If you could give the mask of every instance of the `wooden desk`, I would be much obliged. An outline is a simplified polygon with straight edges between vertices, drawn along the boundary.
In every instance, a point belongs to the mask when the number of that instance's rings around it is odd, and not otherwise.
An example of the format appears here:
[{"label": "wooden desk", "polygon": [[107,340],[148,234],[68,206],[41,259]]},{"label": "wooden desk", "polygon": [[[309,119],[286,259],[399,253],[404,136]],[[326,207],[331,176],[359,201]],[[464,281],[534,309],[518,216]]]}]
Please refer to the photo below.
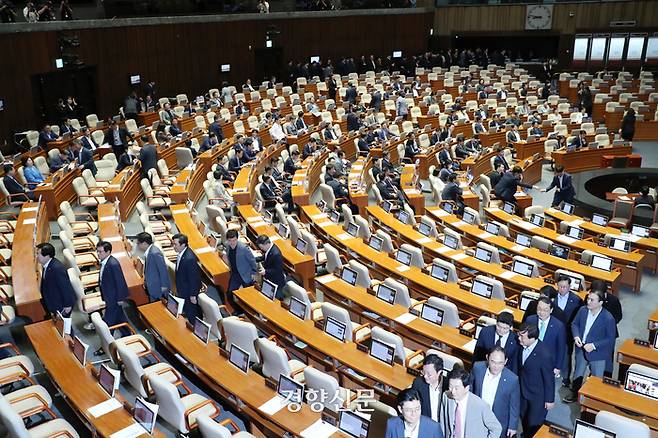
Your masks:
[{"label": "wooden desk", "polygon": [[415,165],[411,164],[406,164],[403,169],[400,176],[400,186],[410,205],[416,214],[421,214],[424,212],[425,204],[425,199],[423,193],[417,188],[417,175]]},{"label": "wooden desk", "polygon": [[[468,365],[472,362],[475,340],[467,336],[460,334],[457,328],[437,325],[417,317],[407,323],[404,318],[409,318],[409,310],[398,304],[391,304],[379,299],[360,286],[352,286],[334,275],[330,274],[315,278],[315,287],[323,292],[324,300],[335,303],[351,312],[355,322],[362,323],[364,319],[372,325],[377,325],[396,333],[408,341],[404,344],[410,348],[426,350],[432,348],[437,348],[449,354],[459,357]],[[374,313],[380,317],[369,316]]]},{"label": "wooden desk", "polygon": [[[564,438],[550,432],[549,430],[549,426],[545,425],[542,425],[540,429],[534,436],[534,438]],[[566,438],[572,438],[573,436],[570,432]]]},{"label": "wooden desk", "polygon": [[36,244],[48,242],[50,237],[50,230],[45,203],[30,202],[23,204],[21,211],[17,219],[14,234],[11,263],[12,273],[12,283],[17,314],[28,318],[34,322],[44,320],[46,312],[41,302],[40,285],[41,270],[36,260]]},{"label": "wooden desk", "polygon": [[366,218],[366,208],[368,205],[368,189],[370,185],[367,181],[369,180],[368,170],[372,167],[373,160],[370,158],[359,157],[356,161],[352,163],[348,177],[349,196],[352,204],[358,207],[359,213],[362,217]]},{"label": "wooden desk", "polygon": [[535,154],[539,154],[543,157],[545,152],[544,143],[546,140],[546,138],[540,138],[530,142],[524,140],[520,142],[515,143],[516,155],[517,160],[523,160],[531,157]]},{"label": "wooden desk", "polygon": [[138,272],[131,257],[130,249],[125,240],[125,236],[116,213],[117,210],[114,204],[102,204],[98,206],[98,229],[99,238],[112,243],[112,255],[119,260],[129,291],[129,296],[138,306],[148,302],[148,298],[144,289],[144,284],[142,276]]},{"label": "wooden desk", "polygon": [[649,426],[652,431],[652,437],[658,437],[658,410],[656,410],[656,401],[649,398],[626,391],[621,387],[616,387],[602,383],[601,378],[590,376],[581,388],[579,392],[579,398],[581,406],[581,413],[594,415],[600,411],[607,411],[630,418],[634,420],[643,422]]},{"label": "wooden desk", "polygon": [[415,267],[408,267],[398,262],[386,254],[373,249],[359,238],[354,238],[346,233],[342,227],[331,222],[325,214],[320,212],[316,206],[307,206],[302,208],[303,218],[311,222],[318,235],[323,236],[340,251],[352,258],[356,258],[367,267],[371,269],[371,277],[377,272],[381,278],[390,277],[398,279],[409,286],[410,292],[414,297],[427,298],[431,296],[439,296],[455,303],[463,314],[479,317],[484,313],[496,316],[503,310],[509,310],[514,316],[517,323],[521,321],[523,313],[517,309],[509,309],[503,300],[489,299],[477,296],[461,288],[457,284],[442,282],[426,274]]},{"label": "wooden desk", "polygon": [[569,238],[545,227],[540,227],[523,220],[517,216],[511,215],[498,208],[486,208],[485,212],[488,217],[506,224],[512,229],[531,235],[537,235],[571,248],[573,250],[579,251],[588,250],[602,254],[613,259],[617,268],[621,268],[621,283],[633,287],[635,291],[640,291],[640,286],[642,270],[647,261],[644,256],[638,252],[625,253],[608,248],[599,246],[594,241],[585,239],[579,240]]},{"label": "wooden desk", "polygon": [[77,195],[73,188],[73,181],[76,177],[81,176],[81,171],[76,168],[65,173],[62,169],[58,171],[48,177],[43,185],[37,186],[34,191],[35,200],[38,200],[40,196],[45,204],[47,216],[49,220],[56,221],[61,212],[59,207],[60,203],[66,200],[75,206],[77,199]]},{"label": "wooden desk", "polygon": [[604,148],[594,149],[583,149],[572,152],[567,152],[563,150],[555,151],[551,153],[556,165],[563,165],[568,173],[572,173],[601,168],[601,160],[604,155],[622,156],[632,154],[632,146],[609,146]]},{"label": "wooden desk", "polygon": [[655,140],[658,136],[658,121],[653,120],[637,121],[635,127],[635,131],[634,140]]},{"label": "wooden desk", "polygon": [[250,205],[255,198],[255,189],[258,182],[258,178],[263,172],[265,167],[269,165],[271,158],[280,155],[282,151],[286,148],[286,144],[276,144],[268,146],[265,150],[260,152],[256,160],[250,162],[241,168],[234,182],[231,193],[235,202],[239,205]]},{"label": "wooden desk", "polygon": [[[642,160],[642,156],[638,154],[630,154],[626,156],[627,160],[626,167],[641,167]],[[601,163],[600,167],[603,168],[611,167],[615,158],[617,158],[613,155],[605,155],[601,157]]]},{"label": "wooden desk", "polygon": [[143,194],[141,186],[141,174],[138,167],[136,171],[131,167],[124,169],[114,177],[104,191],[104,196],[109,203],[119,202],[119,215],[122,222],[126,222],[130,216],[137,203],[142,199]]},{"label": "wooden desk", "polygon": [[[308,405],[304,404],[299,412],[292,412],[284,408],[272,416],[265,414],[258,408],[276,395],[275,391],[265,386],[265,378],[250,369],[245,375],[220,355],[219,348],[215,342],[204,344],[187,328],[184,317],[174,318],[160,302],[154,302],[138,308],[144,323],[152,329],[154,337],[158,342],[173,354],[181,355],[188,363],[184,365],[237,411],[247,415],[251,423],[251,432],[258,435],[275,436],[283,436],[286,431],[297,437],[308,427],[320,419],[320,414],[312,411]],[[334,434],[335,437],[345,437],[341,434]]]},{"label": "wooden desk", "polygon": [[[123,408],[114,410],[100,417],[96,418],[89,413],[88,409],[109,399],[109,395],[102,389],[97,380],[88,369],[82,367],[70,350],[68,345],[59,336],[52,321],[48,320],[26,326],[25,329],[36,354],[52,380],[55,386],[62,393],[63,397],[94,436],[108,437],[113,434],[134,423],[131,414]],[[162,433],[156,430],[155,436],[162,437]]]},{"label": "wooden desk", "polygon": [[[346,383],[350,381],[358,387],[372,388],[381,394],[391,396],[390,392],[398,392],[410,386],[414,377],[407,373],[404,366],[396,363],[392,366],[388,366],[365,352],[359,351],[354,342],[341,342],[315,327],[313,320],[302,320],[293,315],[276,300],[274,303],[253,287],[234,290],[234,295],[238,299],[253,323],[266,332],[276,334],[278,340],[318,363],[335,368],[341,378],[339,383],[344,387],[355,387]],[[367,378],[362,380],[348,371],[352,370]],[[302,341],[307,347],[299,347],[298,341]]]},{"label": "wooden desk", "polygon": [[303,287],[308,290],[312,290],[313,280],[315,276],[315,261],[311,256],[301,253],[295,249],[290,240],[281,238],[274,227],[265,221],[263,217],[250,205],[240,205],[238,208],[239,215],[247,222],[247,231],[252,241],[259,235],[263,234],[269,236],[271,241],[278,247],[281,252],[285,262],[290,271],[301,280]]},{"label": "wooden desk", "polygon": [[300,206],[309,205],[311,195],[319,187],[320,181],[319,176],[330,151],[326,150],[316,158],[313,156],[307,157],[301,164],[301,169],[297,170],[294,175],[291,184],[291,193],[294,203]]},{"label": "wooden desk", "polygon": [[658,368],[658,350],[651,347],[647,347],[636,345],[632,339],[626,339],[619,348],[617,354],[617,360],[619,364],[619,369],[618,380],[624,382],[627,371],[631,364],[640,364],[652,368]]},{"label": "wooden desk", "polygon": [[226,291],[230,275],[230,271],[218,253],[214,248],[210,247],[192,219],[189,211],[185,205],[171,205],[171,212],[178,231],[188,237],[189,248],[195,253],[203,270],[215,285]]}]

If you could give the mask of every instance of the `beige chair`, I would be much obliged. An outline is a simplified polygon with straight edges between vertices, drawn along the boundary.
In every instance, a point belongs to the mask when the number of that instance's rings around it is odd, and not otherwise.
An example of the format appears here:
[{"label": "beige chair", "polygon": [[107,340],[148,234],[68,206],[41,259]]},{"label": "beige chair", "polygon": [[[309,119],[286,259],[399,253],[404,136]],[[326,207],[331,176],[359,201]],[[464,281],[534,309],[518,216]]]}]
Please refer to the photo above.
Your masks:
[{"label": "beige chair", "polygon": [[[111,360],[116,365],[120,365],[119,357],[116,349],[120,346],[133,352],[140,358],[150,357],[154,364],[160,362],[153,352],[150,344],[146,338],[139,334],[135,334],[134,329],[127,323],[122,323],[109,327],[102,318],[99,312],[96,312],[91,315],[91,320],[99,337],[102,350]],[[112,336],[112,331],[121,327],[126,327],[133,334],[116,339]]]},{"label": "beige chair", "polygon": [[92,195],[89,192],[87,185],[82,177],[76,177],[73,181],[73,187],[75,192],[78,197],[78,201],[81,206],[88,207],[95,207],[106,202],[106,199],[102,195],[98,196]]},{"label": "beige chair", "polygon": [[203,320],[209,324],[211,329],[211,335],[217,339],[221,339],[221,333],[219,326],[223,317],[221,310],[222,308],[226,309],[225,305],[220,305],[205,293],[200,293],[197,297],[198,302],[203,314]]},{"label": "beige chair", "polygon": [[318,394],[331,394],[331,397],[318,397],[319,400],[314,402],[331,411],[336,412],[345,407],[350,402],[352,397],[349,389],[341,387],[335,377],[325,373],[311,366],[308,366],[303,370],[306,387]]},{"label": "beige chair", "polygon": [[303,362],[295,359],[289,359],[288,353],[281,347],[271,340],[266,338],[260,338],[255,341],[255,348],[259,355],[262,366],[262,372],[264,376],[278,380],[280,374],[291,378],[300,383],[304,383],[304,376],[303,371],[306,366]]},{"label": "beige chair", "polygon": [[11,408],[10,404],[6,398],[0,398],[0,419],[7,431],[9,436],[14,438],[47,437],[58,437],[79,438],[79,436],[71,424],[69,424],[66,420],[59,418],[52,419],[27,429],[21,417],[15,410]]},{"label": "beige chair", "polygon": [[348,311],[342,307],[326,302],[322,302],[322,313],[325,318],[330,317],[340,322],[345,325],[346,329],[344,342],[360,342],[367,338],[370,333],[369,323],[359,325],[351,320]]},{"label": "beige chair", "polygon": [[[60,204],[60,210],[63,216],[71,227],[75,236],[78,236],[92,234],[96,232],[98,228],[98,224],[92,215],[87,212],[75,212],[68,201],[62,201]],[[87,220],[78,220],[78,217],[84,218]]]},{"label": "beige chair", "polygon": [[379,341],[394,347],[395,349],[395,360],[408,368],[418,368],[421,366],[424,359],[424,353],[420,350],[415,351],[405,347],[402,338],[398,335],[388,331],[379,326],[374,326],[371,331],[371,339]]},{"label": "beige chair", "polygon": [[[200,434],[204,438],[255,438],[255,436],[250,433],[244,431],[240,431],[235,423],[229,418],[223,420],[219,422],[216,421],[206,415],[199,415],[197,418],[197,422]],[[232,434],[228,427],[229,425],[236,433]]]},{"label": "beige chair", "polygon": [[8,344],[3,344],[5,349],[11,349],[14,355],[0,360],[0,381],[4,385],[8,385],[26,380],[31,385],[37,385],[33,378],[34,370],[34,366],[31,360],[26,356],[21,354],[19,350],[12,344],[6,343]]},{"label": "beige chair", "polygon": [[244,321],[236,317],[232,316],[222,319],[220,326],[222,337],[225,341],[225,349],[230,350],[230,345],[234,344],[250,354],[250,362],[258,364],[261,362],[255,347],[255,341],[259,338],[257,329],[253,323]]},{"label": "beige chair", "polygon": [[183,169],[187,167],[193,163],[193,156],[191,151],[186,147],[177,147],[175,150],[177,162],[177,166],[179,169]]},{"label": "beige chair", "polygon": [[147,203],[148,207],[151,208],[159,209],[167,207],[171,204],[171,200],[169,197],[157,194],[155,194],[147,178],[142,178],[140,182],[141,187]]}]

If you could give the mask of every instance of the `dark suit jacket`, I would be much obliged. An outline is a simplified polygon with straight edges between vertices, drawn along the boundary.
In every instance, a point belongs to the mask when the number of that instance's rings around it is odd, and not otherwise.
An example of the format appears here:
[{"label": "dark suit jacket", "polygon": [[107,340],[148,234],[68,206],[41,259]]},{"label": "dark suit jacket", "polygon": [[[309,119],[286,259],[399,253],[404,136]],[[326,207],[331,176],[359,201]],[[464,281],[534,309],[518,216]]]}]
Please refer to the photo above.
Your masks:
[{"label": "dark suit jacket", "polygon": [[119,146],[123,146],[127,145],[130,135],[125,128],[119,128],[119,135],[120,143],[115,144],[113,131],[111,128],[106,131],[104,142],[108,144],[113,147]]},{"label": "dark suit jacket", "polygon": [[[429,418],[432,418],[431,406],[429,390],[429,386],[421,375],[415,378],[412,384],[412,388],[417,390],[419,392],[421,399],[421,414]],[[441,409],[441,398],[442,393],[440,393],[438,399],[439,402],[437,406],[437,417],[438,419]],[[447,379],[443,379],[442,386],[442,392],[447,389]]]},{"label": "dark suit jacket", "polygon": [[120,155],[118,159],[117,172],[119,172],[125,168],[128,167],[132,166],[134,159],[134,157],[126,152],[125,152]]},{"label": "dark suit jacket", "polygon": [[[164,256],[161,250],[154,245],[152,245],[145,260],[144,271],[144,283],[150,297],[157,299],[163,296],[171,290],[170,280]],[[166,292],[162,290],[166,288]]]},{"label": "dark suit jacket", "polygon": [[456,182],[446,184],[442,192],[441,196],[443,200],[449,201],[460,202],[462,195],[462,190]]},{"label": "dark suit jacket", "polygon": [[514,195],[517,190],[517,186],[521,186],[527,188],[532,188],[532,186],[522,182],[521,180],[516,178],[512,172],[506,172],[501,178],[501,179],[495,187],[494,190],[497,196],[498,197],[503,200],[510,201],[510,202],[515,200]]},{"label": "dark suit jacket", "polygon": [[25,193],[25,188],[14,178],[7,175],[3,177],[4,186],[11,195],[17,194],[21,194]]},{"label": "dark suit jacket", "polygon": [[554,176],[550,185],[546,189],[546,191],[550,191],[554,188],[560,188],[560,193],[564,196],[575,195],[575,190],[572,183],[572,176],[565,172],[562,177],[562,184],[560,187],[559,176]]},{"label": "dark suit jacket", "polygon": [[64,136],[62,135],[69,133],[69,134],[73,134],[78,131],[74,128],[75,127],[69,125],[63,124],[60,128],[60,135]]},{"label": "dark suit jacket", "polygon": [[503,165],[505,170],[509,170],[509,164],[505,158],[500,156],[501,155],[497,155],[494,159],[493,163],[494,167],[494,169],[496,168],[501,164]]},{"label": "dark suit jacket", "polygon": [[394,200],[398,199],[398,197],[393,187],[388,184],[384,181],[381,181],[377,182],[377,188],[378,188],[383,199],[388,200]]},{"label": "dark suit jacket", "polygon": [[616,335],[616,326],[615,321],[611,313],[602,307],[600,313],[592,325],[585,339],[583,339],[583,335],[589,310],[586,306],[582,306],[578,311],[571,325],[573,338],[579,337],[584,344],[591,343],[595,345],[596,349],[589,353],[583,351],[585,358],[589,361],[607,360],[611,358],[614,350]]},{"label": "dark suit jacket", "polygon": [[96,146],[94,143],[93,148],[91,142],[93,142],[93,139],[90,137],[82,136],[84,137],[80,137],[81,142],[84,148],[91,150],[93,150]]},{"label": "dark suit jacket", "polygon": [[292,159],[293,158],[289,158],[285,161],[284,166],[284,172],[293,175],[298,168],[299,168],[294,162]]},{"label": "dark suit jacket", "polygon": [[[522,364],[522,353],[520,350],[518,357],[519,377],[521,393],[521,398],[528,402],[536,404],[541,403],[550,403],[554,402],[555,387],[555,379],[552,366],[553,362],[548,351],[541,341],[537,341],[537,344],[529,356],[524,364]],[[539,424],[543,423],[544,418],[533,418],[531,414],[528,420],[528,424]],[[536,412],[536,410],[530,410],[530,412]]]},{"label": "dark suit jacket", "polygon": [[240,170],[242,164],[244,164],[245,160],[241,159],[240,160],[237,156],[237,155],[232,158],[229,161],[228,169],[229,171],[238,173]]},{"label": "dark suit jacket", "polygon": [[62,160],[59,154],[53,157],[50,161],[49,168],[51,172],[52,173],[58,170],[68,163],[68,161]]},{"label": "dark suit jacket", "polygon": [[487,174],[487,175],[489,178],[491,183],[491,187],[494,188],[498,183],[502,177],[502,174],[499,173],[495,171],[493,171]]},{"label": "dark suit jacket", "polygon": [[267,184],[263,183],[262,183],[260,187],[260,193],[264,200],[268,201],[269,200],[275,199],[277,196],[273,189]]},{"label": "dark suit jacket", "polygon": [[219,122],[215,121],[209,125],[208,130],[215,133],[217,137],[217,140],[221,142],[223,139],[223,133],[220,125]]},{"label": "dark suit jacket", "polygon": [[197,296],[201,287],[201,278],[200,269],[198,265],[198,259],[190,247],[185,249],[177,268],[176,271],[175,279],[177,291],[177,296],[186,299]]},{"label": "dark suit jacket", "polygon": [[157,158],[157,151],[155,145],[150,143],[143,146],[140,151],[139,159],[141,163],[141,173],[143,178],[148,178],[148,170],[156,168]]},{"label": "dark suit jacket", "polygon": [[569,292],[567,302],[564,309],[560,309],[558,306],[558,301],[557,297],[554,301],[554,314],[556,310],[560,310],[563,312],[565,320],[562,321],[565,322],[565,327],[569,335],[570,331],[570,326],[575,316],[577,311],[583,304],[581,298],[573,292]]},{"label": "dark suit jacket", "polygon": [[[493,325],[482,328],[475,346],[473,360],[474,362],[486,360],[486,356],[495,346],[495,333],[496,326]],[[506,344],[502,347],[505,349],[507,357],[507,363],[506,367],[516,374],[517,372],[517,359],[520,349],[517,336],[514,332],[510,331]]]},{"label": "dark suit jacket", "polygon": [[53,258],[48,265],[42,276],[42,280],[40,286],[40,290],[44,305],[47,311],[52,314],[62,310],[65,307],[73,307],[77,298],[68,276],[66,267],[57,259]]},{"label": "dark suit jacket", "polygon": [[97,171],[94,161],[93,154],[92,150],[82,147],[79,152],[78,161],[79,165],[83,165],[85,169],[89,169],[94,176]]},{"label": "dark suit jacket", "polygon": [[273,243],[266,257],[262,261],[262,266],[265,271],[264,278],[274,283],[278,286],[277,291],[277,298],[283,298],[283,289],[285,285],[285,277],[283,263],[283,259],[280,249]]},{"label": "dark suit jacket", "polygon": [[[565,313],[556,305],[554,305],[553,311],[551,315],[561,321],[566,328],[570,323],[570,322]],[[522,319],[522,322],[526,322],[530,316],[536,315],[537,307],[537,300],[533,300],[529,302]]]},{"label": "dark suit jacket", "polygon": [[[520,411],[520,389],[518,376],[508,369],[504,368],[501,375],[494,399],[494,403],[492,409],[494,414],[502,426],[501,438],[505,437],[508,429],[517,430]],[[486,362],[477,362],[473,364],[471,391],[477,396],[482,397],[482,391],[484,379],[487,368]]]},{"label": "dark suit jacket", "polygon": [[355,113],[351,112],[346,115],[347,127],[348,131],[357,131],[360,126],[358,117]]},{"label": "dark suit jacket", "polygon": [[[439,423],[435,422],[430,418],[422,416],[421,415],[419,427],[418,437],[427,438],[443,438],[443,434],[439,425]],[[404,420],[400,416],[394,417],[388,419],[386,429],[386,438],[405,438],[404,429]]]},{"label": "dark suit jacket", "polygon": [[444,149],[439,152],[439,156],[440,164],[443,165],[447,165],[451,163],[453,161],[448,151]]},{"label": "dark suit jacket", "polygon": [[50,142],[57,140],[57,136],[53,131],[49,134],[48,134],[42,130],[39,134],[38,143],[39,146],[44,147]]},{"label": "dark suit jacket", "polygon": [[[566,330],[564,324],[558,318],[551,316],[542,342],[550,353],[553,359],[553,368],[557,369],[561,369],[566,351]],[[527,323],[539,326],[539,320],[537,315],[533,315],[528,317]]]},{"label": "dark suit jacket", "polygon": [[357,91],[355,87],[348,87],[345,91],[345,100],[350,102],[354,104],[356,101],[357,95]]},{"label": "dark suit jacket", "polygon": [[126,299],[129,294],[127,285],[121,267],[120,262],[114,257],[110,255],[105,265],[100,283],[100,289],[103,300],[109,306],[116,306],[118,302]]}]

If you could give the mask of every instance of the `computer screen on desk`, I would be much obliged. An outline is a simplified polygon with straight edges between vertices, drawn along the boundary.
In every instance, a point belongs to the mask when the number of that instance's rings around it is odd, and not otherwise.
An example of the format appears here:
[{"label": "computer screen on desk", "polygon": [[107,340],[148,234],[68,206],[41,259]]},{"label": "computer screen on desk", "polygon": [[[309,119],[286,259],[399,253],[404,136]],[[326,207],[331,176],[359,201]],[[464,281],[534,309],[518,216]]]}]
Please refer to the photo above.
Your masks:
[{"label": "computer screen on desk", "polygon": [[231,344],[229,350],[229,362],[243,372],[247,373],[249,366],[249,358],[250,356],[248,352],[242,349],[235,344]]},{"label": "computer screen on desk", "polygon": [[86,354],[88,347],[88,345],[84,343],[80,340],[78,336],[74,336],[73,345],[73,351],[74,355],[83,367],[86,365]]},{"label": "computer screen on desk", "polygon": [[115,385],[115,376],[105,364],[101,364],[98,377],[100,385],[103,389],[110,397],[114,397]]},{"label": "computer screen on desk", "polygon": [[306,252],[307,244],[306,240],[299,238],[298,238],[295,246],[297,250],[303,254],[307,253]]},{"label": "computer screen on desk", "polygon": [[610,240],[609,244],[609,248],[625,252],[629,252],[631,248],[631,242],[627,240],[621,239],[622,238],[611,237]]},{"label": "computer screen on desk", "polygon": [[331,210],[329,217],[332,222],[337,223],[340,221],[340,213],[336,210]]},{"label": "computer screen on desk", "polygon": [[383,246],[383,239],[373,234],[372,234],[368,243],[370,247],[377,251],[381,251]]},{"label": "computer screen on desk", "polygon": [[383,362],[392,366],[395,355],[395,347],[384,342],[372,338],[371,342],[370,355]]},{"label": "computer screen on desk", "polygon": [[566,260],[569,256],[569,249],[566,247],[557,244],[553,244],[552,243],[550,252],[553,256],[561,258]]},{"label": "computer screen on desk", "polygon": [[367,438],[370,425],[370,421],[351,411],[345,410],[341,410],[338,425],[338,429],[342,432],[344,432],[350,436],[356,438]]},{"label": "computer screen on desk", "polygon": [[407,266],[411,265],[412,258],[412,254],[406,250],[400,249],[397,252],[396,257],[396,261],[397,261]]},{"label": "computer screen on desk", "polygon": [[447,234],[444,235],[443,244],[452,249],[457,249],[458,245],[458,240],[454,236]]},{"label": "computer screen on desk", "polygon": [[156,423],[158,406],[147,402],[138,396],[135,401],[133,412],[133,419],[145,429],[148,434],[152,434],[155,428]]},{"label": "computer screen on desk", "polygon": [[561,211],[569,215],[572,215],[574,212],[575,208],[573,204],[568,203],[564,202],[561,209]]},{"label": "computer screen on desk", "polygon": [[528,263],[521,260],[514,260],[513,262],[512,271],[516,273],[524,276],[531,277],[534,269],[534,265]]},{"label": "computer screen on desk", "polygon": [[430,225],[426,224],[427,223],[420,222],[418,225],[418,231],[423,235],[429,237],[432,229]]},{"label": "computer screen on desk", "polygon": [[485,227],[485,231],[491,234],[495,235],[499,235],[500,230],[500,226],[493,222],[488,222]]},{"label": "computer screen on desk", "polygon": [[277,390],[278,395],[284,398],[289,402],[298,404],[303,402],[304,394],[304,385],[283,374],[280,374],[278,383]]},{"label": "computer screen on desk", "polygon": [[516,210],[516,208],[515,204],[509,202],[505,202],[503,206],[503,211],[509,214],[514,214]]},{"label": "computer screen on desk", "polygon": [[350,222],[348,225],[347,230],[348,234],[349,234],[354,237],[357,237],[358,235],[360,226],[353,222]]},{"label": "computer screen on desk", "polygon": [[389,212],[390,212],[393,206],[393,204],[389,201],[385,201],[382,203],[382,207],[384,211]]},{"label": "computer screen on desk", "polygon": [[210,332],[210,325],[198,317],[196,317],[194,324],[193,330],[196,337],[206,344],[208,343]]},{"label": "computer screen on desk", "polygon": [[645,396],[658,401],[658,378],[654,375],[649,375],[649,373],[642,373],[629,369],[627,373],[625,384],[625,389],[630,392]]},{"label": "computer screen on desk", "polygon": [[352,269],[348,267],[343,267],[343,269],[341,275],[341,279],[349,284],[353,286],[356,285],[357,277],[357,272]]},{"label": "computer screen on desk", "polygon": [[288,232],[289,232],[288,228],[285,224],[281,223],[279,223],[277,228],[277,232],[281,238],[286,239],[288,238]]},{"label": "computer screen on desk", "polygon": [[397,219],[401,222],[405,224],[407,224],[409,220],[409,215],[405,210],[401,209],[398,213],[397,215]]},{"label": "computer screen on desk", "polygon": [[443,318],[444,314],[443,310],[431,305],[427,303],[423,303],[421,314],[421,318],[428,321],[438,325],[442,325]]},{"label": "computer screen on desk", "polygon": [[180,302],[173,294],[169,294],[167,298],[166,305],[167,310],[175,317],[177,317],[181,314],[182,310],[182,307]]},{"label": "computer screen on desk", "polygon": [[536,214],[533,213],[530,218],[530,222],[535,225],[539,227],[542,227],[544,224],[545,219],[543,216]]},{"label": "computer screen on desk", "polygon": [[453,213],[454,206],[455,205],[449,202],[444,202],[440,204],[440,206],[441,208],[448,213],[451,214]]},{"label": "computer screen on desk", "polygon": [[530,247],[531,243],[531,237],[527,235],[520,233],[516,235],[515,243],[522,246],[529,247]]},{"label": "computer screen on desk", "polygon": [[475,258],[486,263],[490,263],[492,258],[492,253],[491,251],[484,248],[478,247],[477,246],[475,253]]},{"label": "computer screen on desk", "polygon": [[297,298],[291,296],[290,299],[289,309],[290,313],[301,319],[305,319],[307,305],[303,302]]},{"label": "computer screen on desk", "polygon": [[325,318],[325,332],[331,336],[343,342],[345,341],[346,327],[343,323],[329,316]]},{"label": "computer screen on desk", "polygon": [[376,297],[392,305],[395,301],[396,294],[396,290],[390,287],[383,283],[377,286]]},{"label": "computer screen on desk", "polygon": [[479,296],[486,298],[491,298],[493,291],[493,285],[483,282],[479,280],[473,280],[471,292]]},{"label": "computer screen on desk", "polygon": [[463,221],[471,225],[475,223],[476,219],[475,215],[472,213],[468,211],[465,211],[462,217]]},{"label": "computer screen on desk", "polygon": [[592,223],[596,225],[602,226],[606,226],[608,221],[608,217],[600,214],[594,213],[592,216]]},{"label": "computer screen on desk", "polygon": [[570,237],[574,239],[580,240],[582,239],[584,234],[584,230],[583,229],[579,227],[569,226],[568,229],[567,233],[568,237]]},{"label": "computer screen on desk", "polygon": [[645,227],[640,225],[633,224],[631,230],[631,234],[632,234],[636,236],[644,238],[649,237],[650,233],[649,227]]},{"label": "computer screen on desk", "polygon": [[530,302],[535,301],[537,300],[531,297],[522,295],[520,300],[519,309],[523,311],[525,311],[530,303]]},{"label": "computer screen on desk", "polygon": [[603,270],[608,272],[612,270],[613,264],[613,260],[610,258],[598,255],[593,255],[591,261],[591,266],[595,268]]},{"label": "computer screen on desk", "polygon": [[573,438],[616,438],[616,434],[594,425],[577,418],[573,434]]},{"label": "computer screen on desk", "polygon": [[266,297],[271,300],[274,300],[276,296],[276,293],[278,286],[269,280],[263,278],[263,282],[261,288],[261,293]]},{"label": "computer screen on desk", "polygon": [[444,267],[437,264],[433,264],[431,268],[431,272],[430,273],[432,277],[444,282],[448,282],[449,271],[448,269]]}]

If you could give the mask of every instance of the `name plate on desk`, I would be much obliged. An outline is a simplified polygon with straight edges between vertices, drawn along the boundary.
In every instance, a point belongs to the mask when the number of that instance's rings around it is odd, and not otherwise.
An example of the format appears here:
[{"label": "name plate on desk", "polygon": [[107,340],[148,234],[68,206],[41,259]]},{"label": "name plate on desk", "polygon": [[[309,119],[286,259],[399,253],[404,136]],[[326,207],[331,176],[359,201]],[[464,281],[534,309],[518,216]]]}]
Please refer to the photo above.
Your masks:
[{"label": "name plate on desk", "polygon": [[406,372],[411,375],[416,377],[420,377],[422,374],[421,370],[412,368],[406,368]]},{"label": "name plate on desk", "polygon": [[36,218],[31,218],[27,219],[24,219],[23,222],[24,225],[36,224]]},{"label": "name plate on desk", "polygon": [[550,426],[549,427],[549,433],[550,433],[557,436],[563,437],[567,437],[569,436],[569,432],[556,426],[552,425]]},{"label": "name plate on desk", "polygon": [[620,386],[620,382],[617,380],[610,378],[606,377],[602,377],[602,383],[613,386],[618,387]]},{"label": "name plate on desk", "polygon": [[645,347],[649,347],[650,345],[651,344],[647,341],[642,339],[636,338],[634,340],[634,344],[639,345]]},{"label": "name plate on desk", "polygon": [[367,353],[368,353],[369,350],[367,345],[357,343],[356,346],[357,350]]}]

